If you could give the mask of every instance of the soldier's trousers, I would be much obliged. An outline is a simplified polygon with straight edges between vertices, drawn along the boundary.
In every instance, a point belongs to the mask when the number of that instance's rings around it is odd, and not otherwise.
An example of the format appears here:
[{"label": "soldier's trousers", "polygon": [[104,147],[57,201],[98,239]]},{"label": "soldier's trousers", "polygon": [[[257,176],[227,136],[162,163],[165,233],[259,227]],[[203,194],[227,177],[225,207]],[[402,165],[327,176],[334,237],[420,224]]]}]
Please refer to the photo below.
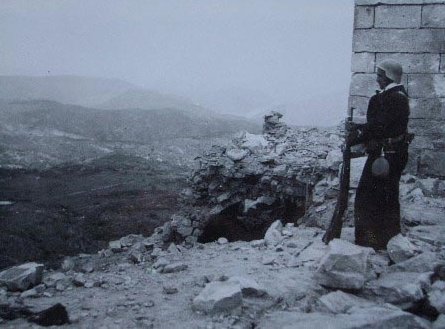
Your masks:
[{"label": "soldier's trousers", "polygon": [[389,175],[385,178],[378,178],[373,176],[371,171],[373,161],[380,155],[376,153],[368,155],[356,193],[354,210],[355,226],[355,240],[357,245],[366,246],[376,249],[386,249],[387,242],[394,236],[400,233],[400,214],[399,191],[399,181],[408,159],[408,153],[406,147],[397,153],[386,154],[385,156],[390,165]]}]

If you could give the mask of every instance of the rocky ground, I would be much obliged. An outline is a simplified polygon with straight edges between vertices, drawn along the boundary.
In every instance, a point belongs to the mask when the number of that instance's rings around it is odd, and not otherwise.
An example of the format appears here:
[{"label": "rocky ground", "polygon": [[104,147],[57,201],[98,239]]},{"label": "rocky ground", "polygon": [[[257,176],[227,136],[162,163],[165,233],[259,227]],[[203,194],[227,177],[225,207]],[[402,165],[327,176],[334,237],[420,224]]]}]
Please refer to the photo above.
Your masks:
[{"label": "rocky ground", "polygon": [[[229,242],[223,237],[212,243],[200,244],[163,244],[161,227],[150,237],[131,235],[110,243],[109,247],[94,255],[82,255],[66,259],[59,271],[43,271],[41,282],[38,275],[31,278],[38,284],[31,289],[30,281],[23,281],[15,288],[25,291],[12,291],[14,287],[0,289],[1,304],[30,307],[34,311],[39,311],[57,303],[63,304],[67,309],[71,323],[65,326],[75,328],[295,328],[445,328],[445,223],[443,219],[445,200],[436,193],[440,181],[422,180],[412,176],[404,176],[401,184],[404,234],[392,240],[386,252],[353,246],[353,228],[344,228],[341,240],[335,240],[327,246],[320,241],[324,230],[317,227],[272,224],[262,240]],[[21,319],[1,322],[5,328],[30,328],[39,326]]]},{"label": "rocky ground", "polygon": [[[290,130],[279,121],[280,114],[274,113],[266,119],[263,136],[244,134],[227,147],[217,147],[199,159],[200,165],[194,172],[178,204],[179,211],[165,224],[156,228],[151,236],[129,235],[109,242],[106,248],[95,254],[84,254],[65,258],[60,269],[53,270],[36,263],[28,263],[0,272],[0,305],[1,325],[8,328],[32,328],[44,320],[66,322],[65,309],[70,321],[66,326],[76,328],[244,328],[445,328],[445,222],[442,215],[445,210],[445,181],[438,179],[403,175],[400,186],[403,232],[391,240],[386,252],[355,246],[352,213],[355,190],[364,158],[353,159],[349,210],[346,214],[342,237],[325,246],[321,240],[334,208],[339,182],[337,175],[341,157],[341,132],[337,130],[324,131],[317,129]],[[266,229],[243,235],[225,235],[241,224],[246,228],[248,223],[267,224]],[[229,230],[217,224],[209,235],[207,224],[217,221],[233,224]],[[291,214],[280,211],[293,202],[296,206]],[[49,316],[41,312],[55,305],[58,311]]]}]

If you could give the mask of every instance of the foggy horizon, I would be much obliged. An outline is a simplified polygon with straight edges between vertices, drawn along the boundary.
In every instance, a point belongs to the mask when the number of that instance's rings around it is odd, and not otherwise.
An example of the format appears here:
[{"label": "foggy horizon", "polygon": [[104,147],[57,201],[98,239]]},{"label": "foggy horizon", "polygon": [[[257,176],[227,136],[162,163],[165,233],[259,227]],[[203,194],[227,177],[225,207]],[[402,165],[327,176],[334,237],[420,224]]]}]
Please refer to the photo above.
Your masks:
[{"label": "foggy horizon", "polygon": [[324,125],[336,124],[345,115],[351,74],[350,70],[353,16],[353,0],[284,1],[276,2],[263,0],[234,2],[228,1],[131,1],[126,3],[103,1],[5,1],[0,3],[1,54],[0,75],[41,76],[54,76],[67,75],[119,79],[149,90],[186,97],[203,106],[224,113],[238,113],[240,108],[246,109],[245,116],[256,109],[263,110],[275,107],[285,107],[306,117],[305,122],[315,122]]}]

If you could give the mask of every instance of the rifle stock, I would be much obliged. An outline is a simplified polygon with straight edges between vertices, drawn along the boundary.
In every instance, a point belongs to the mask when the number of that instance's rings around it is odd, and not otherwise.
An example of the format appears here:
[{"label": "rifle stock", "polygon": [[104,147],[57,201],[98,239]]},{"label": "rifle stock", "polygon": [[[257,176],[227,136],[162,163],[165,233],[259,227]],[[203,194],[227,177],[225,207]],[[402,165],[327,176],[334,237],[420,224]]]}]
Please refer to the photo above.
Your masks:
[{"label": "rifle stock", "polygon": [[[343,152],[343,162],[341,170],[340,179],[340,190],[338,195],[336,204],[331,220],[330,224],[322,239],[322,240],[326,245],[335,238],[340,238],[342,227],[343,222],[342,218],[345,211],[347,209],[350,183],[350,174],[351,152],[351,147],[347,141],[347,137],[345,141],[345,146]],[[350,113],[345,124],[345,127],[349,122],[353,122],[353,112],[354,108],[351,108]]]}]

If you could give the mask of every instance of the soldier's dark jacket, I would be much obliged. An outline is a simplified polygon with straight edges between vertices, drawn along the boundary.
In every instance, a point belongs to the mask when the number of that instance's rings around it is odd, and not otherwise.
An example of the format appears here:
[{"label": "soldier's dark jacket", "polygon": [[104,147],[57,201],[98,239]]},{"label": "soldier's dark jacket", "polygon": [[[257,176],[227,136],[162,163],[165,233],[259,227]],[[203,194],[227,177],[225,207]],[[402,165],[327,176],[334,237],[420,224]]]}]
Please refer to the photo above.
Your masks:
[{"label": "soldier's dark jacket", "polygon": [[[407,129],[410,110],[407,94],[403,86],[394,84],[388,86],[386,90],[374,95],[369,101],[367,113],[367,123],[359,127],[359,133],[355,143],[364,143],[367,147],[368,156],[356,193],[354,214],[355,220],[355,234],[356,244],[384,250],[388,241],[400,232],[399,180],[408,160],[408,145],[404,139]],[[389,175],[385,178],[374,177],[371,170],[373,161],[381,155],[382,147],[390,166]]]}]

